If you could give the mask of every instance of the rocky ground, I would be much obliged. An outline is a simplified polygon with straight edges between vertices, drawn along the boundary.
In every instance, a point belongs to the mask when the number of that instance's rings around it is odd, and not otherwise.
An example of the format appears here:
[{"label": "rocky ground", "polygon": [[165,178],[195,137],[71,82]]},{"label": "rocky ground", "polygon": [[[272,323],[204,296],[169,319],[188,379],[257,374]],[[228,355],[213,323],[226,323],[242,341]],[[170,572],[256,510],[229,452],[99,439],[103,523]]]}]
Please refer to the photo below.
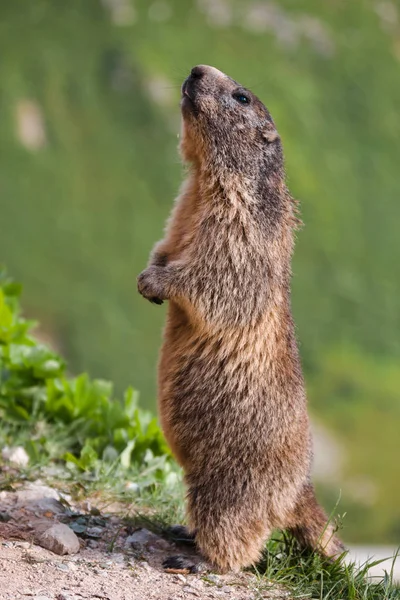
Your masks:
[{"label": "rocky ground", "polygon": [[223,576],[211,575],[206,576],[164,573],[162,563],[166,556],[183,552],[171,542],[145,528],[137,528],[121,517],[117,507],[109,506],[105,512],[87,502],[78,504],[37,480],[13,490],[0,492],[0,599],[63,600],[101,599],[108,600],[138,600],[155,599],[159,600],[206,599],[247,600],[265,598],[283,598],[288,596],[287,592],[277,589],[262,591],[258,588],[256,576],[247,573]]}]

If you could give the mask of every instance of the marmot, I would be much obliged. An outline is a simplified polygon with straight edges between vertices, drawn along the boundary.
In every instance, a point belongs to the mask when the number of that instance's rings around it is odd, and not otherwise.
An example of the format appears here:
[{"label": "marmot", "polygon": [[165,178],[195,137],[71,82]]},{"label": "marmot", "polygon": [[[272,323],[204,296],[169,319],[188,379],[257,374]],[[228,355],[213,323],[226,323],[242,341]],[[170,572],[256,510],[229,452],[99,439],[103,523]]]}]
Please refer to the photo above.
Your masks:
[{"label": "marmot", "polygon": [[202,65],[193,68],[182,87],[182,134],[180,147],[183,160],[189,164],[189,171],[167,226],[165,238],[154,247],[148,268],[138,276],[138,290],[146,299],[157,303],[170,300],[159,367],[159,412],[165,437],[185,474],[189,528],[202,555],[220,572],[239,569],[257,562],[264,544],[274,528],[290,529],[302,544],[318,550],[329,557],[338,555],[343,548],[316,499],[310,476],[312,448],[303,379],[290,305],[291,260],[294,232],[298,222],[295,203],[286,186],[281,141],[269,112],[255,95],[215,68]]}]

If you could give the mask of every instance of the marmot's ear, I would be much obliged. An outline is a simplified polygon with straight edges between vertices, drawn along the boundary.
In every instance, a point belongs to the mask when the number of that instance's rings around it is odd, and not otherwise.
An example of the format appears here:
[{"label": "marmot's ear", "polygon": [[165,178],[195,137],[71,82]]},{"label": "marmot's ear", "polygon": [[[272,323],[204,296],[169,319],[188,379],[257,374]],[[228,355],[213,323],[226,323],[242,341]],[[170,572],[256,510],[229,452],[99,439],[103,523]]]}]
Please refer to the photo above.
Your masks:
[{"label": "marmot's ear", "polygon": [[264,129],[263,132],[263,136],[267,143],[271,143],[275,141],[280,138],[279,134],[278,133],[275,129]]}]

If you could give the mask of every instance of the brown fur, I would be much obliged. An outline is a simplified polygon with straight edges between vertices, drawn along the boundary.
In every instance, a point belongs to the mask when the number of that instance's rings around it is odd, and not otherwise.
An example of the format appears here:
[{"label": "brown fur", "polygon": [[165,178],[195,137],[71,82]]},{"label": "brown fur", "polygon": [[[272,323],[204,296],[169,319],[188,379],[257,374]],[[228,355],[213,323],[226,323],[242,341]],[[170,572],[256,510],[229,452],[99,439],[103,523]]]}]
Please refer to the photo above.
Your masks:
[{"label": "brown fur", "polygon": [[[183,87],[182,113],[183,117],[182,156],[191,166],[167,227],[165,238],[155,246],[149,266],[138,278],[139,292],[152,301],[170,300],[159,369],[159,411],[165,436],[184,471],[188,490],[188,519],[198,546],[205,557],[221,571],[235,570],[258,561],[264,543],[273,528],[290,528],[302,543],[332,556],[342,549],[316,500],[310,480],[310,469],[312,452],[304,386],[290,307],[290,264],[293,247],[293,231],[297,222],[295,204],[285,185],[281,142],[269,112],[253,94],[213,67],[195,67]],[[239,89],[250,101],[243,106],[234,95]]]}]

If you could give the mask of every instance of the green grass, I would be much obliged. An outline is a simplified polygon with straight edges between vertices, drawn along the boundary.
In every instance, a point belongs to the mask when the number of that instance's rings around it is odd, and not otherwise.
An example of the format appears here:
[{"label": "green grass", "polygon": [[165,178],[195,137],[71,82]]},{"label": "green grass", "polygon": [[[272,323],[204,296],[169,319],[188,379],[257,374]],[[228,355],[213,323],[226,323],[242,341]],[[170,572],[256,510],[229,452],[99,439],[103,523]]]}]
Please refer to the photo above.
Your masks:
[{"label": "green grass", "polygon": [[392,600],[400,598],[400,588],[393,583],[393,572],[389,572],[380,581],[374,581],[367,576],[369,568],[380,563],[382,561],[369,561],[362,565],[351,562],[344,561],[345,555],[332,562],[328,562],[315,553],[300,552],[295,540],[285,533],[269,542],[263,561],[257,568],[260,590],[266,590],[274,584],[281,584],[291,591],[293,598],[310,598],[324,600]]}]

